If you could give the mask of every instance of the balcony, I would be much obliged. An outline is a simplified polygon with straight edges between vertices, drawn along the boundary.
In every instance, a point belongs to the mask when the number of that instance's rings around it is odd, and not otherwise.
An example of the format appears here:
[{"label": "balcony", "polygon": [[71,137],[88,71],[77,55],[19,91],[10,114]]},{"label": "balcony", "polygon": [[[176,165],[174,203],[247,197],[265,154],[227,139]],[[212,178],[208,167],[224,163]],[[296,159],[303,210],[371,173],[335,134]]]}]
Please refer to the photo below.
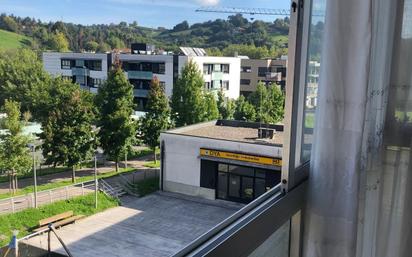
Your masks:
[{"label": "balcony", "polygon": [[223,72],[212,72],[211,77],[212,80],[222,80],[223,78]]},{"label": "balcony", "polygon": [[73,67],[72,70],[72,76],[90,76],[90,70],[84,67]]},{"label": "balcony", "polygon": [[153,73],[148,71],[128,71],[127,73],[128,79],[137,79],[152,80],[153,76]]},{"label": "balcony", "polygon": [[147,98],[148,96],[149,90],[141,89],[134,89],[133,92],[135,97],[140,97]]}]

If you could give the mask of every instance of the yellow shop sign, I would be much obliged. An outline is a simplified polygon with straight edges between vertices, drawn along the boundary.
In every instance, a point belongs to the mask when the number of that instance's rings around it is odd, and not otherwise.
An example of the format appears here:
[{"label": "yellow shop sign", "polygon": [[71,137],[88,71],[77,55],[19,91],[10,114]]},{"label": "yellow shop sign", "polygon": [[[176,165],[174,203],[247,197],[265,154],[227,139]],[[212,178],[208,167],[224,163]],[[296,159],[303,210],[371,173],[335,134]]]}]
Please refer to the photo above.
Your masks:
[{"label": "yellow shop sign", "polygon": [[236,153],[223,151],[200,148],[200,155],[203,156],[207,156],[225,159],[235,160],[260,164],[267,165],[281,166],[282,164],[282,160],[277,158],[264,157],[251,155]]}]

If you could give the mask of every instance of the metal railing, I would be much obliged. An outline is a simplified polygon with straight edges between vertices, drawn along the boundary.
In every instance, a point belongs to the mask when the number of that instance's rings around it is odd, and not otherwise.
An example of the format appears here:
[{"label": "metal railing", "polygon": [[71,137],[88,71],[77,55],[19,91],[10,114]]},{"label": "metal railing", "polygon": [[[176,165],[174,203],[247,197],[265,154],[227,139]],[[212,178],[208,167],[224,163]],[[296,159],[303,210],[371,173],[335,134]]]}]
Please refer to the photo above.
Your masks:
[{"label": "metal railing", "polygon": [[[60,187],[48,190],[40,191],[37,194],[37,201],[38,206],[40,206],[62,200],[66,200],[77,196],[81,196],[90,193],[94,192],[94,179],[89,181],[83,182],[67,186]],[[12,197],[0,200],[0,214],[14,213],[29,208],[34,208],[34,193],[30,193],[25,195],[17,196]]]}]

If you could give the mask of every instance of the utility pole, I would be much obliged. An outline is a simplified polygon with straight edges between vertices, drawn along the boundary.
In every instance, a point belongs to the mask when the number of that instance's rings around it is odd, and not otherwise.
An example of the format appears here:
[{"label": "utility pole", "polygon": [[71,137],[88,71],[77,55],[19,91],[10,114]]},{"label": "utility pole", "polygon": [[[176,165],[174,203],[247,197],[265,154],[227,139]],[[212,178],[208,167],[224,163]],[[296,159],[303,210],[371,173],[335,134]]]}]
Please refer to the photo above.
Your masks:
[{"label": "utility pole", "polygon": [[97,210],[98,204],[98,187],[97,170],[97,156],[95,153],[94,160],[94,171],[95,187],[95,207]]}]

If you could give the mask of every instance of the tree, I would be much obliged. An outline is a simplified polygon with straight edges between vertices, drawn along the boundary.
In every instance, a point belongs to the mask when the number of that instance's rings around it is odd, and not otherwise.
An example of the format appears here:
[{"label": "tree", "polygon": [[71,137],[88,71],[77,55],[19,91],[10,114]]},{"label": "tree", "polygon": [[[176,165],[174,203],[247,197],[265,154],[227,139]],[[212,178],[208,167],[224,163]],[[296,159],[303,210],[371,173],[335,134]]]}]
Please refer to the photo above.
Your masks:
[{"label": "tree", "polygon": [[12,17],[8,16],[2,16],[0,22],[0,26],[6,30],[13,32],[18,32],[19,27],[15,20]]},{"label": "tree", "polygon": [[99,52],[104,52],[102,53],[110,51],[111,49],[110,45],[106,44],[108,43],[101,42],[98,47],[96,51]]},{"label": "tree", "polygon": [[203,93],[204,82],[203,77],[197,66],[193,61],[189,61],[182,70],[181,74],[177,80],[173,88],[172,101],[172,116],[177,126],[183,126],[201,122],[206,120],[206,108]]},{"label": "tree", "polygon": [[147,106],[146,104],[147,111],[146,115],[141,119],[139,128],[141,133],[143,142],[150,147],[153,151],[155,163],[156,163],[156,148],[159,144],[160,133],[170,127],[170,110],[168,100],[163,88],[161,87],[158,79],[154,78],[151,83],[148,99]]},{"label": "tree", "polygon": [[7,117],[4,123],[5,129],[8,131],[4,134],[1,134],[0,139],[0,170],[8,172],[10,180],[10,189],[14,195],[17,189],[17,175],[28,172],[31,166],[31,159],[29,150],[27,146],[29,142],[29,138],[23,135],[22,132],[23,125],[20,119],[20,105],[16,102],[12,100],[6,100],[4,106]]},{"label": "tree", "polygon": [[178,24],[173,27],[173,31],[176,32],[187,30],[189,29],[189,25],[187,21],[184,21]]},{"label": "tree", "polygon": [[69,51],[69,43],[65,35],[61,32],[57,32],[53,34],[52,35],[50,38],[49,46],[52,50],[60,52],[65,52]]},{"label": "tree", "polygon": [[235,106],[236,106],[234,114],[234,119],[236,120],[251,121],[251,122],[255,121],[256,117],[255,109],[254,109],[253,105],[248,102],[242,94],[235,102]]},{"label": "tree", "polygon": [[43,132],[39,135],[43,141],[42,148],[44,156],[46,160],[46,164],[63,165],[72,168],[72,182],[75,183],[75,169],[83,162],[91,158],[96,147],[96,136],[93,130],[92,125],[95,118],[95,109],[93,103],[92,96],[89,92],[82,90],[76,85],[70,82],[59,79],[54,86],[59,88],[59,94],[53,109],[51,109],[46,120],[42,124]]},{"label": "tree", "polygon": [[205,99],[206,115],[205,119],[208,120],[214,120],[219,118],[219,113],[218,106],[215,97],[216,96],[212,93],[205,93]]},{"label": "tree", "polygon": [[257,86],[256,91],[250,94],[248,98],[251,104],[255,107],[256,113],[256,121],[261,122],[265,122],[270,118],[268,117],[267,116],[267,112],[268,102],[267,104],[268,98],[268,94],[266,86],[261,82],[259,82]]},{"label": "tree", "polygon": [[223,92],[219,90],[218,95],[218,99],[217,104],[219,112],[219,118],[222,119],[229,119],[229,120],[234,118],[234,114],[235,108],[233,100],[226,98],[225,97]]},{"label": "tree", "polygon": [[6,99],[10,99],[20,103],[22,112],[30,111],[32,114],[34,119],[38,121],[44,117],[44,114],[41,110],[45,102],[49,101],[49,91],[51,87],[51,79],[47,72],[44,69],[42,63],[34,52],[27,49],[20,49],[13,51],[0,51],[0,106],[4,105]]},{"label": "tree", "polygon": [[115,160],[116,164],[116,172],[119,168],[119,161],[122,156],[130,146],[135,134],[136,127],[131,117],[134,110],[133,97],[133,87],[126,78],[121,68],[119,62],[110,70],[107,81],[100,87],[96,98],[96,102],[98,106],[100,115],[98,123],[99,131],[98,136],[100,140],[100,144],[106,155]]},{"label": "tree", "polygon": [[93,41],[88,41],[85,46],[85,50],[89,51],[96,52],[99,47],[99,44],[97,42]]},{"label": "tree", "polygon": [[284,94],[280,88],[280,86],[273,84],[272,84],[268,86],[268,96],[267,94],[268,99],[267,99],[265,108],[267,113],[266,117],[267,117],[266,123],[276,123],[282,121],[284,117],[284,104],[285,98]]}]

